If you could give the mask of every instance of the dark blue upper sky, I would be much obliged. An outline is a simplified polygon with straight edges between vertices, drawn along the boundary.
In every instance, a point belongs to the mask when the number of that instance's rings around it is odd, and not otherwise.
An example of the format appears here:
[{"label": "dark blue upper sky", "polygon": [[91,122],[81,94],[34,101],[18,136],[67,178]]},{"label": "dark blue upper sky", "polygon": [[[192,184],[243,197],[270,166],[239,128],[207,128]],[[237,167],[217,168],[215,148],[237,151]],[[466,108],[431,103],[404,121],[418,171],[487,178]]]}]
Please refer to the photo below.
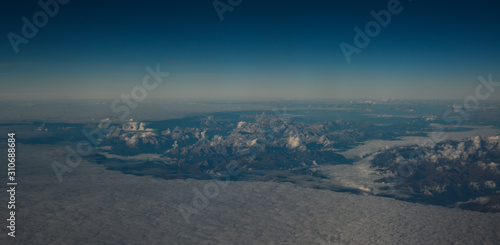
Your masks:
[{"label": "dark blue upper sky", "polygon": [[19,52],[15,52],[7,36],[11,32],[22,36],[23,16],[32,20],[35,13],[42,10],[36,1],[10,1],[2,5],[0,17],[2,22],[0,45],[0,76],[2,98],[114,98],[131,90],[146,74],[145,67],[160,64],[162,69],[171,73],[171,78],[152,93],[150,97],[175,99],[184,98],[295,98],[299,99],[320,98],[381,98],[385,97],[435,99],[460,99],[473,93],[478,83],[477,76],[492,74],[494,79],[500,77],[500,14],[500,5],[494,1],[445,1],[401,0],[402,12],[391,16],[391,20],[359,53],[351,55],[351,63],[347,62],[339,46],[343,42],[354,45],[355,32],[353,28],[357,26],[364,30],[367,23],[374,19],[369,12],[385,10],[389,1],[256,1],[244,0],[230,12],[224,13],[224,21],[220,20],[211,0],[201,1],[73,1],[61,6],[57,14],[49,19],[47,24],[39,28],[36,35],[18,46]]}]

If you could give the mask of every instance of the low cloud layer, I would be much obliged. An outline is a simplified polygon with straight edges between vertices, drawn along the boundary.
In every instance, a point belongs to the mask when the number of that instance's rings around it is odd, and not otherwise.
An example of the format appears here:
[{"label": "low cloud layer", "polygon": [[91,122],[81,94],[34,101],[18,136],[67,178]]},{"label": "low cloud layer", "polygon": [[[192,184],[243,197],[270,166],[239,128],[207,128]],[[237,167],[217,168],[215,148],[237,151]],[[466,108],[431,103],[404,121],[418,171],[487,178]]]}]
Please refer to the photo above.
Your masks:
[{"label": "low cloud layer", "polygon": [[[191,223],[187,224],[178,210],[178,204],[191,204],[195,195],[193,188],[202,189],[210,181],[188,180],[167,180],[126,175],[113,171],[104,170],[101,166],[85,162],[73,172],[68,174],[63,183],[57,182],[48,163],[52,160],[64,161],[63,146],[39,145],[35,146],[19,145],[19,151],[25,152],[20,157],[19,179],[23,185],[19,192],[19,236],[12,240],[8,239],[8,244],[248,244],[318,244],[322,241],[330,241],[334,244],[494,244],[499,240],[498,223],[500,215],[403,202],[386,198],[303,188],[287,183],[259,182],[230,182],[217,197],[209,200],[207,207],[191,217]],[[0,239],[3,245],[7,238],[3,231]],[[0,195],[0,202],[5,202],[6,195]],[[5,207],[1,207],[0,211],[6,213]]]}]

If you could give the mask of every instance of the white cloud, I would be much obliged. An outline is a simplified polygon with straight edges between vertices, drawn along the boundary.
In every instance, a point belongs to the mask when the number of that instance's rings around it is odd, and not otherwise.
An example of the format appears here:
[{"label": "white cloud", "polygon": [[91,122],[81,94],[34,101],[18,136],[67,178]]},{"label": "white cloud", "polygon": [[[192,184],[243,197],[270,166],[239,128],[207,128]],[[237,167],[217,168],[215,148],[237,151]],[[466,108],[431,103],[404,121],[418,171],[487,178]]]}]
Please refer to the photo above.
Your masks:
[{"label": "white cloud", "polygon": [[135,134],[130,137],[125,137],[125,139],[127,146],[132,147],[137,147],[137,142],[138,144],[139,135],[137,134]]},{"label": "white cloud", "polygon": [[240,121],[237,126],[237,129],[239,129],[247,122],[241,121]]},{"label": "white cloud", "polygon": [[485,187],[492,189],[496,189],[496,183],[494,181],[488,180],[490,181],[485,181],[484,186],[485,184]]},{"label": "white cloud", "polygon": [[300,137],[297,136],[295,137],[290,136],[288,139],[288,141],[287,146],[292,149],[298,147],[300,144]]},{"label": "white cloud", "polygon": [[331,235],[331,241],[340,244],[497,244],[499,213],[485,213],[406,202],[384,197],[356,195],[301,187],[288,183],[231,181],[216,198],[209,199],[206,208],[191,217],[191,223],[187,225],[178,210],[178,204],[192,204],[195,196],[194,187],[204,193],[204,188],[214,180],[171,180],[125,175],[117,171],[106,171],[103,166],[84,162],[71,173],[66,173],[63,185],[57,182],[50,168],[39,165],[54,160],[64,162],[64,146],[23,145],[25,154],[20,154],[19,161],[23,161],[23,208],[16,218],[22,221],[23,231],[13,244],[45,244],[48,240],[52,244],[73,244],[77,243],[94,244],[126,243],[133,244],[312,244]]}]

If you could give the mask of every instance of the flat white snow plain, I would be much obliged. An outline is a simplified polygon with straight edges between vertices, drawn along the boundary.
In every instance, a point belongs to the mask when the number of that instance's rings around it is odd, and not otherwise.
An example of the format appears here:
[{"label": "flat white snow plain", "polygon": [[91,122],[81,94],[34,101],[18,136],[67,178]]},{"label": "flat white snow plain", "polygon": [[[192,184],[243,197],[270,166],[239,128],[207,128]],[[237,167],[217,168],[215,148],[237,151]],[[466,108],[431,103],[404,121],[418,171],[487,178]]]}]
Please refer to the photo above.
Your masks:
[{"label": "flat white snow plain", "polygon": [[[72,173],[65,174],[63,183],[58,183],[50,164],[55,159],[63,164],[65,155],[64,146],[44,145],[19,145],[17,146],[18,158],[17,227],[16,238],[11,238],[6,235],[7,195],[0,195],[0,210],[3,221],[0,244],[228,244],[497,244],[500,239],[500,214],[484,213],[404,202],[392,199],[366,195],[360,195],[305,188],[286,183],[262,182],[231,182],[214,197],[207,200],[208,204],[197,213],[190,216],[190,224],[186,223],[178,208],[179,204],[193,205],[194,188],[201,190],[214,181],[186,180],[167,180],[127,175],[114,171],[105,170],[101,166],[83,161]],[[6,169],[2,168],[0,173],[4,176]]]}]

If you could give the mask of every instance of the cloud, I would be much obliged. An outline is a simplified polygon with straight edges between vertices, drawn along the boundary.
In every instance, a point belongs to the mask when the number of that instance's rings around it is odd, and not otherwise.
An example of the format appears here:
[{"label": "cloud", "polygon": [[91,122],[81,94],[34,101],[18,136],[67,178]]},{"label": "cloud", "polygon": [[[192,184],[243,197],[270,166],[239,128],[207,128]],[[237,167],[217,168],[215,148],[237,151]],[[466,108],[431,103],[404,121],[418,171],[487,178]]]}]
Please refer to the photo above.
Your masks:
[{"label": "cloud", "polygon": [[[110,139],[117,138],[126,142],[126,145],[132,148],[136,148],[138,144],[141,140],[143,144],[144,143],[158,144],[158,139],[157,137],[158,135],[153,128],[146,128],[146,123],[133,121],[131,118],[130,121],[122,124],[120,128],[107,134],[105,138]],[[162,133],[163,134],[167,133],[164,130]]]},{"label": "cloud", "polygon": [[124,139],[126,142],[127,146],[132,147],[137,147],[138,139],[139,138],[137,134],[135,134],[130,137],[127,137],[127,135]]},{"label": "cloud", "polygon": [[290,136],[288,139],[288,143],[287,146],[292,149],[298,147],[300,144],[300,137],[298,136],[294,137]]},{"label": "cloud", "polygon": [[[406,202],[378,196],[358,195],[302,187],[289,183],[238,181],[229,181],[224,188],[220,188],[218,196],[207,201],[205,209],[191,216],[191,223],[187,224],[177,208],[181,204],[192,205],[194,201],[205,202],[194,189],[204,194],[204,187],[214,184],[214,180],[171,180],[122,174],[117,171],[108,171],[101,165],[90,163],[84,160],[79,167],[64,175],[64,183],[57,182],[50,164],[53,160],[64,164],[66,153],[64,145],[27,145],[22,143],[16,146],[20,153],[17,160],[22,163],[17,170],[23,187],[19,195],[22,205],[16,219],[21,221],[22,232],[10,244],[45,244],[48,240],[52,244],[117,244],[122,243],[143,244],[314,244],[320,240],[342,244],[497,244],[499,213],[485,213]],[[157,154],[143,154],[127,157],[108,154],[107,156],[129,160],[155,160],[161,157]],[[333,171],[352,180],[340,167],[359,168],[346,164],[333,166]],[[139,122],[130,133],[137,134],[150,131],[138,131],[141,127]],[[7,203],[7,195],[0,195],[0,202]],[[5,214],[8,209],[4,205],[0,210]],[[487,199],[477,199],[478,203],[485,203]],[[0,150],[6,152],[6,144]]]},{"label": "cloud", "polygon": [[110,159],[118,159],[126,161],[162,161],[169,158],[162,157],[162,155],[160,154],[142,154],[130,156],[125,156],[112,154],[104,152],[101,152],[101,154]]},{"label": "cloud", "polygon": [[494,181],[488,180],[490,181],[485,181],[484,185],[486,185],[484,186],[490,189],[496,189],[496,183]]},{"label": "cloud", "polygon": [[[499,214],[476,212],[405,202],[383,197],[359,195],[299,187],[290,183],[232,181],[224,188],[220,188],[218,196],[207,201],[206,208],[190,217],[191,223],[187,224],[178,210],[178,204],[192,205],[196,193],[195,188],[203,193],[205,185],[214,184],[213,180],[172,180],[126,175],[116,171],[108,171],[100,165],[83,162],[74,172],[65,174],[65,181],[62,185],[56,181],[51,168],[44,165],[54,160],[64,161],[64,146],[35,145],[21,145],[24,154],[20,154],[20,159],[23,163],[19,173],[23,176],[23,190],[19,197],[23,205],[16,219],[22,220],[23,231],[11,244],[43,244],[49,241],[53,244],[108,244],[113,243],[150,244],[316,244],[320,240],[342,244],[373,244],[374,238],[380,244],[497,244]],[[7,200],[3,194],[1,201]]]}]

